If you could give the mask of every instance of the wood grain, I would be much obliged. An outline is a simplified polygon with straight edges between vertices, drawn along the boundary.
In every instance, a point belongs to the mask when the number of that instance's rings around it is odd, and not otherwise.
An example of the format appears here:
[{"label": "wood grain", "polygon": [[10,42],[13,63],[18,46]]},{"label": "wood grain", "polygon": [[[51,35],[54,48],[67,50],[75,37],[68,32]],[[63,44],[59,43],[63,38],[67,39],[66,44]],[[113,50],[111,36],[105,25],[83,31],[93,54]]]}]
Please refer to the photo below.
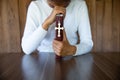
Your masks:
[{"label": "wood grain", "polygon": [[32,0],[18,0],[19,2],[19,13],[20,27],[20,31],[21,33],[20,34],[22,39],[23,34],[26,21],[27,11],[29,5]]},{"label": "wood grain", "polygon": [[[65,57],[64,59],[60,60],[56,60],[55,57],[55,53],[45,53],[41,52],[39,53],[35,53],[31,55],[23,55],[23,53],[19,53],[3,54],[1,52],[0,57],[0,80],[120,80],[120,75],[119,77],[120,71],[120,64],[116,64],[119,62],[117,60],[120,60],[120,54],[118,53],[88,53],[88,54],[75,57]],[[116,61],[115,59],[112,58],[116,58]]]},{"label": "wood grain", "polygon": [[88,8],[90,21],[92,33],[92,36],[94,44],[93,51],[96,51],[97,45],[97,39],[96,41],[97,37],[97,34],[96,29],[97,31],[96,20],[96,0],[86,0],[86,1]]},{"label": "wood grain", "polygon": [[120,0],[113,0],[113,16],[112,17],[113,21],[112,24],[113,22],[112,31],[112,46],[113,44],[112,48],[115,50],[113,51],[120,52]]},{"label": "wood grain", "polygon": [[120,17],[119,13],[120,15],[120,9],[119,11],[120,5],[119,6],[120,1],[118,0],[96,0],[96,16],[97,28],[93,30],[95,30],[97,35],[95,36],[97,37],[96,41],[97,39],[96,43],[97,47],[96,45],[97,48],[94,50],[97,52],[120,52],[120,28],[119,30],[120,26]]},{"label": "wood grain", "polygon": [[[120,12],[120,0],[86,0],[86,2],[88,6],[89,13],[91,26],[93,39],[94,43],[93,52],[120,52],[120,14],[119,16]],[[0,52],[8,53],[11,52],[21,52],[21,45],[20,45],[24,30],[26,19],[28,5],[30,4],[31,0],[0,0]]]},{"label": "wood grain", "polygon": [[[112,0],[105,0],[104,3],[105,7],[104,5],[104,10],[103,23],[103,41],[102,44],[103,42],[102,48],[103,46],[103,51],[112,51],[112,43],[111,45],[112,41]],[[108,13],[109,13],[109,14],[108,15]]]},{"label": "wood grain", "polygon": [[102,47],[103,49],[102,45],[103,41],[103,12],[104,8],[105,4],[104,6],[104,1],[102,0],[100,0],[96,2],[96,17],[97,15],[96,24],[96,28],[97,26],[96,31],[96,40],[97,46],[96,47],[96,51],[98,51],[98,52],[103,50]]},{"label": "wood grain", "polygon": [[11,0],[13,1],[9,0],[0,0],[0,32],[1,30],[0,35],[0,52],[8,52],[6,53],[13,52],[19,52],[21,51],[20,44],[20,30],[19,23],[18,8],[18,1],[16,0]]}]

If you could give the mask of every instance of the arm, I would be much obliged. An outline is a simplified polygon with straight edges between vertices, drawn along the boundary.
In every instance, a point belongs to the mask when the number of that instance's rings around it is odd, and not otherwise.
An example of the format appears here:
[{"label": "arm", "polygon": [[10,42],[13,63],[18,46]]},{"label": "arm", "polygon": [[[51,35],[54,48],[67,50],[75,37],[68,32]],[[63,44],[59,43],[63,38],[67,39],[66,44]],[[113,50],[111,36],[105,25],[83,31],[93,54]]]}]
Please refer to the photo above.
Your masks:
[{"label": "arm", "polygon": [[84,54],[90,52],[93,46],[93,44],[92,39],[90,26],[88,14],[86,3],[83,1],[80,3],[79,2],[75,4],[77,4],[80,5],[79,10],[77,7],[78,11],[77,9],[78,12],[76,16],[76,18],[78,21],[77,20],[78,26],[78,33],[80,37],[80,43],[75,45],[70,45],[70,44],[67,39],[65,32],[64,30],[64,36],[63,41],[59,41],[55,40],[53,42],[53,48],[56,54],[56,55],[63,56],[67,56],[71,55],[76,56]]},{"label": "arm", "polygon": [[79,23],[78,32],[80,36],[80,43],[76,45],[75,44],[76,48],[76,51],[75,56],[78,55],[80,55],[90,52],[93,46],[93,43],[91,33],[90,25],[88,13],[87,7],[85,1],[83,1],[81,5],[81,7],[79,7],[79,11],[78,15],[79,19],[79,21],[78,25]]},{"label": "arm", "polygon": [[23,51],[25,52],[23,53],[29,54],[33,52],[35,49],[36,51],[36,49],[40,44],[43,39],[47,33],[47,31],[42,28],[42,24],[39,24],[38,20],[38,16],[40,18],[38,15],[39,11],[38,13],[38,9],[34,2],[31,2],[31,3],[28,9],[26,23],[23,37],[22,38],[22,43],[21,43]]},{"label": "arm", "polygon": [[33,51],[37,49],[37,48],[40,44],[42,40],[43,40],[47,33],[47,31],[49,27],[49,25],[51,25],[55,20],[55,18],[56,14],[61,13],[65,14],[65,9],[61,7],[60,9],[57,5],[55,8],[54,8],[50,15],[46,18],[44,22],[40,24],[40,22],[38,22],[41,17],[42,16],[37,15],[39,14],[40,14],[40,13],[37,6],[36,7],[35,3],[32,2],[29,7],[28,9],[27,18],[25,29],[24,34],[22,40],[22,48],[24,52],[24,53],[29,54],[33,52]]}]

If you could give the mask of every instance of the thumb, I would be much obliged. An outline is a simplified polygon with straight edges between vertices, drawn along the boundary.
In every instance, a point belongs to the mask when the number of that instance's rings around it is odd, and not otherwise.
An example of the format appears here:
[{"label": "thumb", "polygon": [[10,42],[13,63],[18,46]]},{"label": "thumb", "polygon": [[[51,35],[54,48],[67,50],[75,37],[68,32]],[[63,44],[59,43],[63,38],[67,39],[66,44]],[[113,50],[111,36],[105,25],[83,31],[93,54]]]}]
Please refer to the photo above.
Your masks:
[{"label": "thumb", "polygon": [[66,41],[67,39],[67,38],[65,30],[63,30],[63,41]]}]

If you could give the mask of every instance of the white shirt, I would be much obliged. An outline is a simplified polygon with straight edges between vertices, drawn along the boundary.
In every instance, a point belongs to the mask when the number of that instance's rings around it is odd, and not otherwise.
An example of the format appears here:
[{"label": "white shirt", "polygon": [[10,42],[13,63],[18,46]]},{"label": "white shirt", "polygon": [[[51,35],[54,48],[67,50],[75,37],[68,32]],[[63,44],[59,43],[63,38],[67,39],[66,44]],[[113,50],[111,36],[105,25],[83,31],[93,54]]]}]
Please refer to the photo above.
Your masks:
[{"label": "white shirt", "polygon": [[[42,24],[49,15],[51,14],[52,8],[50,7],[49,6],[45,0],[40,0],[36,1],[32,1],[28,8],[27,17],[24,33],[22,40],[22,48],[24,52],[24,53],[28,54],[32,53],[36,49],[41,52],[54,52],[53,48],[52,47],[52,41],[54,40],[55,36],[55,23],[54,23],[49,27],[48,31],[47,31],[42,28]],[[90,52],[93,46],[93,41],[92,41],[90,25],[89,19],[88,12],[86,4],[84,0],[71,0],[71,2],[66,9],[66,16],[64,20],[64,26],[66,34],[68,40],[71,45],[75,45],[76,47],[76,51],[75,55],[79,55],[84,54]],[[77,33],[78,31],[80,43],[78,44],[77,45],[78,39]]]}]

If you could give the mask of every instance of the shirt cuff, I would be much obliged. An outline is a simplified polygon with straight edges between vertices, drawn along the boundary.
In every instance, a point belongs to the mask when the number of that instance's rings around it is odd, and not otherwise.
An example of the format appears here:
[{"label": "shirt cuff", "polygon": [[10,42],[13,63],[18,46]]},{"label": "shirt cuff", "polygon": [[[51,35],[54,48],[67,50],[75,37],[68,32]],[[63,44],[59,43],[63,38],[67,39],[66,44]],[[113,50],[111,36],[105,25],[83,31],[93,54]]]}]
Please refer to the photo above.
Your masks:
[{"label": "shirt cuff", "polygon": [[46,34],[47,32],[43,27],[42,29],[42,25],[41,27],[40,25],[38,30],[43,34]]},{"label": "shirt cuff", "polygon": [[83,43],[81,43],[74,46],[76,46],[76,53],[72,56],[76,56],[85,54],[91,51],[93,46],[92,42],[91,44]]}]

